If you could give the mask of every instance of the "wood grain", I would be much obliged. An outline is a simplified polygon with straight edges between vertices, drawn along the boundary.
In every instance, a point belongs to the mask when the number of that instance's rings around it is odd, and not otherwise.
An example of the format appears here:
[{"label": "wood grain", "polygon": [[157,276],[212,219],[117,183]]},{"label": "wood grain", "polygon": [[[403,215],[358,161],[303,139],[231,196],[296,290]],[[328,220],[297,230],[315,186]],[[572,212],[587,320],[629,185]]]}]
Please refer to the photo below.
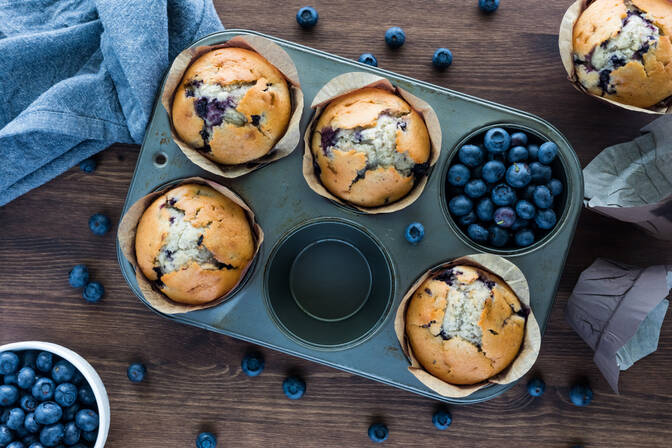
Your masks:
[{"label": "wood grain", "polygon": [[[524,381],[497,399],[479,405],[451,407],[454,423],[445,433],[435,430],[430,419],[438,403],[365,379],[268,350],[263,350],[267,367],[260,377],[248,378],[240,371],[240,357],[253,346],[227,337],[170,322],[153,314],[133,296],[119,272],[113,235],[93,236],[86,225],[89,215],[104,211],[116,224],[137,158],[137,146],[115,145],[98,156],[99,168],[93,176],[75,169],[0,209],[0,343],[29,339],[48,340],[68,346],[86,357],[100,373],[111,397],[112,421],[108,447],[192,447],[197,433],[204,428],[216,432],[223,446],[335,447],[368,445],[367,426],[374,421],[385,421],[391,431],[388,446],[442,445],[463,446],[567,447],[580,443],[588,447],[628,448],[669,446],[672,435],[672,325],[663,328],[658,351],[621,376],[621,395],[613,394],[592,361],[592,352],[567,325],[562,312],[580,272],[599,255],[642,266],[672,262],[672,244],[651,239],[633,227],[587,212],[582,214],[534,373],[543,376],[548,386],[544,396],[536,400],[526,395]],[[556,44],[556,33],[569,0],[503,0],[498,13],[486,17],[478,12],[476,0],[417,1],[313,2],[321,17],[313,31],[300,30],[293,17],[302,3],[291,1],[273,4],[256,0],[215,1],[225,27],[253,29],[353,59],[364,51],[376,54],[380,67],[535,113],[555,124],[571,140],[584,166],[605,146],[632,139],[652,117],[617,109],[578,93],[565,79]],[[87,305],[67,283],[67,272],[76,263],[86,263],[107,291],[99,305]],[[582,376],[590,380],[596,395],[588,408],[573,407],[567,398],[570,385]],[[308,391],[302,400],[291,402],[282,395],[281,381],[288,372],[300,372],[307,379]],[[396,25],[405,28],[408,42],[398,51],[387,50],[382,39],[386,27]],[[431,68],[431,56],[438,46],[450,47],[454,54],[453,66],[442,73]],[[146,383],[132,385],[124,375],[128,363],[142,360],[150,370]]]}]

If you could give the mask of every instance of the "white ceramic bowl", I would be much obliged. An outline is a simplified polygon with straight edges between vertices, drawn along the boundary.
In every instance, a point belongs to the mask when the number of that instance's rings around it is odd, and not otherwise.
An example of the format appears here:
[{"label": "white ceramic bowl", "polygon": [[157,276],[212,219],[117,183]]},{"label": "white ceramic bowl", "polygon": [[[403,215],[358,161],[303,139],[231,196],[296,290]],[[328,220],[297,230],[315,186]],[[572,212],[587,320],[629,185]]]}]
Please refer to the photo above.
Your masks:
[{"label": "white ceramic bowl", "polygon": [[37,341],[25,341],[21,342],[12,343],[0,346],[0,352],[7,351],[17,351],[30,350],[47,351],[61,357],[69,362],[80,371],[90,386],[95,396],[98,408],[99,420],[98,436],[93,448],[103,448],[106,442],[110,425],[110,411],[108,395],[101,379],[97,373],[89,363],[82,357],[73,351],[57,344]]}]

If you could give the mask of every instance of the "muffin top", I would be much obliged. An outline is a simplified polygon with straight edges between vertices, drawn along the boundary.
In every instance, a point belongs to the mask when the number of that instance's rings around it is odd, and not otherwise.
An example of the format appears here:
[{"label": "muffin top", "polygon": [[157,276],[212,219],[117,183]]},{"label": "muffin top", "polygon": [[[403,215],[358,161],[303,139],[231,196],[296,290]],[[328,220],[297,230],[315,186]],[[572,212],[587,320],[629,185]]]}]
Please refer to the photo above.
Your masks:
[{"label": "muffin top", "polygon": [[430,277],[421,284],[410,300],[406,313],[406,333],[416,359],[432,375],[448,383],[464,385],[479,383],[499,373],[515,359],[522,343],[526,318],[526,313],[513,291],[499,278],[480,269],[469,266],[455,266]]},{"label": "muffin top", "polygon": [[665,0],[595,0],[583,11],[574,26],[573,35],[574,61],[578,80],[591,93],[622,103],[644,108],[655,106],[672,96],[672,2]]},{"label": "muffin top", "polygon": [[269,152],[285,132],[291,115],[291,99],[286,79],[279,71],[258,53],[240,48],[228,47],[213,50],[202,55],[188,69],[175,93],[172,109],[172,118],[175,129],[182,140],[211,159],[222,164],[230,165],[248,162],[263,156]]},{"label": "muffin top", "polygon": [[232,201],[209,186],[194,184],[186,184],[170,190],[160,196],[146,209],[138,224],[135,245],[138,264],[144,275],[156,284],[161,291],[174,301],[189,304],[207,303],[224,295],[233,288],[252,259],[255,248],[250,225],[243,209]]},{"label": "muffin top", "polygon": [[318,119],[312,138],[311,147],[317,171],[323,185],[334,195],[344,200],[363,207],[374,207],[391,203],[405,196],[413,186],[415,177],[424,175],[429,165],[430,143],[427,128],[421,116],[402,98],[386,90],[377,88],[364,88],[338,98],[328,104]]}]

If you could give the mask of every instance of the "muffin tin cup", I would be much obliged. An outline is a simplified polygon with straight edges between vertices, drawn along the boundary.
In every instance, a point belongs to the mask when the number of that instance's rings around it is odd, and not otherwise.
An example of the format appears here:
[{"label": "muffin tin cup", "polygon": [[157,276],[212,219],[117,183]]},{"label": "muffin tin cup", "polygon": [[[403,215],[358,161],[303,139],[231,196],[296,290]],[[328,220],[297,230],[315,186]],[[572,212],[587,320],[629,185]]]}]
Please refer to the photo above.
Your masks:
[{"label": "muffin tin cup", "polygon": [[582,12],[594,1],[592,0],[576,0],[566,11],[561,23],[558,38],[559,51],[563,65],[567,73],[569,80],[575,88],[581,92],[617,107],[623,108],[632,111],[641,112],[651,114],[672,114],[672,101],[664,101],[668,105],[655,105],[649,108],[641,108],[617,102],[594,94],[588,91],[579,81],[575,72],[574,64],[573,35],[574,26]]},{"label": "muffin tin cup", "polygon": [[[156,310],[165,314],[185,313],[213,307],[234,296],[246,280],[248,272],[254,264],[256,258],[264,239],[264,233],[256,221],[254,213],[244,201],[231,190],[215,182],[199,177],[190,177],[169,184],[137,200],[124,214],[120,222],[117,236],[118,246],[124,256],[132,266],[135,272],[135,277],[140,290],[147,303]],[[145,277],[138,265],[135,250],[135,237],[138,224],[145,211],[155,199],[169,190],[188,183],[204,184],[211,187],[238,205],[244,210],[250,225],[255,242],[255,250],[252,258],[241,274],[240,278],[231,290],[225,295],[205,304],[195,305],[182,304],[172,300],[156,288],[154,282]]]},{"label": "muffin tin cup", "polygon": [[283,74],[289,85],[292,105],[292,109],[287,128],[284,134],[267,155],[246,163],[235,165],[226,165],[220,164],[208,158],[182,140],[175,130],[171,120],[171,135],[174,141],[188,159],[206,171],[222,177],[231,178],[242,176],[263,166],[287,156],[293,152],[300,140],[300,123],[304,105],[304,100],[296,67],[289,55],[277,44],[261,36],[249,35],[235,37],[222,44],[200,46],[184,50],[176,57],[167,74],[161,97],[161,102],[170,117],[175,92],[181,83],[184,74],[194,61],[207,52],[220,48],[232,47],[248,49],[254,51],[262,56]]},{"label": "muffin tin cup", "polygon": [[[374,74],[362,72],[351,72],[337,76],[325,84],[316,95],[311,105],[314,112],[313,116],[306,129],[304,136],[303,175],[310,188],[319,195],[344,206],[368,214],[391,213],[407,207],[418,199],[426,186],[431,169],[439,159],[442,145],[442,133],[438,118],[434,110],[427,102],[392,84],[389,80]],[[400,96],[414,109],[420,114],[426,124],[430,140],[430,149],[429,168],[426,174],[419,179],[407,195],[391,204],[378,207],[363,207],[352,204],[337,197],[327,190],[322,184],[319,177],[315,171],[314,162],[311,146],[311,139],[315,125],[322,111],[327,104],[337,98],[367,87],[374,87],[384,89]]]},{"label": "muffin tin cup", "polygon": [[[506,385],[515,382],[527,373],[536,361],[540,350],[541,340],[541,331],[531,307],[529,286],[523,273],[515,264],[497,255],[491,254],[475,254],[461,257],[433,268],[424,273],[411,287],[402,299],[398,307],[394,323],[395,332],[403,352],[410,361],[408,368],[409,372],[430,389],[445,397],[456,398],[466,397],[492,384]],[[425,370],[414,355],[405,332],[406,311],[409,301],[421,284],[429,277],[441,271],[459,265],[468,265],[484,270],[501,278],[514,292],[525,309],[529,311],[526,322],[524,336],[520,351],[511,364],[501,372],[485,381],[474,385],[457,385],[448,383],[434,376]]]}]

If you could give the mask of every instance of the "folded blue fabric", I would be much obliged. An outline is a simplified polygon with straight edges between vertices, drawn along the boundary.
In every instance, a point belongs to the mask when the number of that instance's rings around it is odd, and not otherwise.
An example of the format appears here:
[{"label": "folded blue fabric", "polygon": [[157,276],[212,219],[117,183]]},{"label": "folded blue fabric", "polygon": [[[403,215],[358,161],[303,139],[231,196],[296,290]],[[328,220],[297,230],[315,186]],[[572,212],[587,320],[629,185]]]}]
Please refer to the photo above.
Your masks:
[{"label": "folded blue fabric", "polygon": [[0,206],[53,178],[74,165],[116,142],[141,143],[162,78],[175,56],[194,40],[223,28],[210,0],[0,0],[0,138]]}]

